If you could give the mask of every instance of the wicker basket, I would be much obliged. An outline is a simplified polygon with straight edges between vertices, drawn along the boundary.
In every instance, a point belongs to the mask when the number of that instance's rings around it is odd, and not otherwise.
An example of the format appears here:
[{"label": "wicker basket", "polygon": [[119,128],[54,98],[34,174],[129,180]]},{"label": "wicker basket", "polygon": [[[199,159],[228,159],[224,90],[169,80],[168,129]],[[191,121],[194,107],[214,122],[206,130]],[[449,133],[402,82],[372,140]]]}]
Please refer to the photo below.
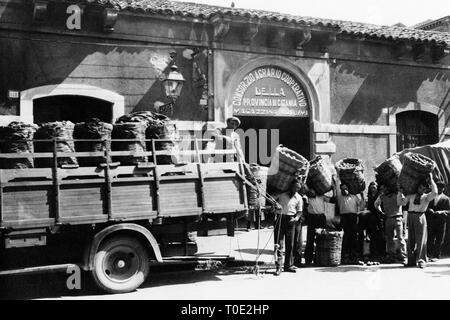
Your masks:
[{"label": "wicker basket", "polygon": [[341,261],[341,255],[343,235],[343,231],[328,231],[324,229],[316,229],[316,245],[315,264],[319,266],[336,266],[340,265]]},{"label": "wicker basket", "polygon": [[437,164],[431,159],[423,155],[415,153],[407,153],[404,157],[404,161],[402,169],[400,173],[398,181],[405,195],[408,195],[416,193],[418,187],[421,182],[428,177],[429,173],[433,171]]},{"label": "wicker basket", "polygon": [[249,207],[250,206],[255,208],[264,207],[267,199],[263,195],[265,194],[266,190],[267,179],[268,169],[267,167],[263,167],[256,164],[250,164],[250,168],[252,175],[248,174],[247,179],[255,185],[257,184],[259,191],[260,195],[258,198],[258,192],[253,187],[247,186],[247,195]]},{"label": "wicker basket", "polygon": [[333,174],[329,167],[322,158],[321,156],[316,156],[311,162],[310,160],[310,165],[308,174],[307,181],[308,186],[314,189],[318,195],[322,195],[329,191],[333,189]]},{"label": "wicker basket", "polygon": [[398,178],[402,169],[402,165],[398,156],[394,156],[382,162],[378,167],[374,169],[376,173],[376,180],[377,184],[381,185],[394,186],[397,184]]},{"label": "wicker basket", "polygon": [[337,162],[335,166],[340,178],[341,182],[347,185],[349,193],[356,195],[364,191],[366,187],[364,176],[364,167],[362,161],[358,159],[352,158],[346,158]]},{"label": "wicker basket", "polygon": [[280,145],[276,147],[276,152],[272,158],[268,173],[268,185],[282,192],[287,190],[292,182],[296,177],[304,180],[305,182],[309,167],[309,161],[302,156],[294,151]]}]

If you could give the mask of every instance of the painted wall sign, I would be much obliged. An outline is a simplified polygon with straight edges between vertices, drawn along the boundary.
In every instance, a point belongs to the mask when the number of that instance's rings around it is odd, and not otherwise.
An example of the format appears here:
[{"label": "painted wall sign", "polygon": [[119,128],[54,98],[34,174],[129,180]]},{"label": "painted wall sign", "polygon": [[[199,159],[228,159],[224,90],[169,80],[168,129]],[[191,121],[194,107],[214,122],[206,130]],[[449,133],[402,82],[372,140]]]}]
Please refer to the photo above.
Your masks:
[{"label": "painted wall sign", "polygon": [[234,90],[232,96],[233,114],[238,115],[273,116],[300,117],[308,117],[309,103],[303,88],[299,82],[288,72],[276,67],[265,66],[257,68],[245,75]]},{"label": "painted wall sign", "polygon": [[81,8],[77,5],[71,5],[67,7],[66,13],[69,14],[69,15],[66,21],[66,25],[67,29],[72,30],[80,30],[81,28]]}]

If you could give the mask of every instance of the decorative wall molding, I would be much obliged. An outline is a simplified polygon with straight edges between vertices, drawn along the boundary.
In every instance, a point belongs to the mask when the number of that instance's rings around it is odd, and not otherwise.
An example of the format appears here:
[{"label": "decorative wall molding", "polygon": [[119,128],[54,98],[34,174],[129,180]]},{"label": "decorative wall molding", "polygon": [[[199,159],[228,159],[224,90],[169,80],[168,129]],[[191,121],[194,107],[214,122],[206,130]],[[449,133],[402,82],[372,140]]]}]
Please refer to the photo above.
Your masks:
[{"label": "decorative wall molding", "polygon": [[336,33],[327,33],[326,35],[318,38],[319,40],[320,52],[324,53],[329,52],[329,47],[335,43],[337,39],[337,37]]},{"label": "decorative wall molding", "polygon": [[303,50],[305,45],[310,41],[312,37],[311,32],[309,29],[303,29],[305,30],[300,30],[300,31],[296,33],[296,50]]},{"label": "decorative wall molding", "polygon": [[230,22],[226,21],[221,18],[216,18],[212,20],[212,22],[214,29],[214,41],[218,42],[222,42],[228,34],[230,30]]},{"label": "decorative wall molding", "polygon": [[249,23],[244,27],[244,31],[242,35],[242,42],[246,45],[251,45],[253,41],[254,37],[255,38],[259,31],[259,25],[254,23]]},{"label": "decorative wall molding", "polygon": [[106,32],[110,32],[114,31],[114,27],[117,21],[118,15],[118,11],[114,9],[110,8],[105,8],[103,11],[103,16],[102,14],[103,22],[103,30]]},{"label": "decorative wall molding", "polygon": [[412,47],[411,45],[406,43],[403,41],[397,41],[393,47],[393,53],[394,57],[398,60],[403,60],[407,58],[408,53],[412,51]]},{"label": "decorative wall molding", "polygon": [[33,13],[32,20],[33,24],[41,24],[45,23],[48,17],[48,3],[47,1],[35,0],[33,4]]},{"label": "decorative wall molding", "polygon": [[440,60],[450,54],[450,50],[445,48],[444,46],[432,45],[430,51],[432,62],[435,63],[435,64],[440,62]]},{"label": "decorative wall molding", "polygon": [[268,46],[274,48],[275,48],[279,47],[282,42],[285,41],[286,33],[286,31],[287,30],[279,28],[281,29],[276,29],[272,32],[274,33],[269,33]]}]

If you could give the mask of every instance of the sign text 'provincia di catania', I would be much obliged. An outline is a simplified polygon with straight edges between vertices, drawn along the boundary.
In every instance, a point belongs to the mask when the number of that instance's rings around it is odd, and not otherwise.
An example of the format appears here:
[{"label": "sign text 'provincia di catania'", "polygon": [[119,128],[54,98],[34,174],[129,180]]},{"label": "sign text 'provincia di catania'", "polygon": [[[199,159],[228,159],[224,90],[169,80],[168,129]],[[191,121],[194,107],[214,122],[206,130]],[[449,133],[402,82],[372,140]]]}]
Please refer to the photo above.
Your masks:
[{"label": "sign text 'provincia di catania'", "polygon": [[232,98],[233,114],[238,115],[273,116],[308,117],[308,101],[303,88],[299,82],[289,73],[281,69],[274,67],[260,67],[250,72],[245,75],[234,90]]}]

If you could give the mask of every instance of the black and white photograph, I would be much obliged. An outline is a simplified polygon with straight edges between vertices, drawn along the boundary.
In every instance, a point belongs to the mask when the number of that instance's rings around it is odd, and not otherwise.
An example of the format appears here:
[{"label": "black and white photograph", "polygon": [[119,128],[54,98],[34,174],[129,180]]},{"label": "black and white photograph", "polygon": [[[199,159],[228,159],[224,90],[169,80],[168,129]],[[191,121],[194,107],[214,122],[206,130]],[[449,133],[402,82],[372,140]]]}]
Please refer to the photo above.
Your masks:
[{"label": "black and white photograph", "polygon": [[234,319],[238,317],[277,319],[275,301],[340,300],[450,300],[450,47],[450,0],[319,0],[313,1],[193,0],[0,0],[0,300],[142,300],[166,303],[167,319]]}]

